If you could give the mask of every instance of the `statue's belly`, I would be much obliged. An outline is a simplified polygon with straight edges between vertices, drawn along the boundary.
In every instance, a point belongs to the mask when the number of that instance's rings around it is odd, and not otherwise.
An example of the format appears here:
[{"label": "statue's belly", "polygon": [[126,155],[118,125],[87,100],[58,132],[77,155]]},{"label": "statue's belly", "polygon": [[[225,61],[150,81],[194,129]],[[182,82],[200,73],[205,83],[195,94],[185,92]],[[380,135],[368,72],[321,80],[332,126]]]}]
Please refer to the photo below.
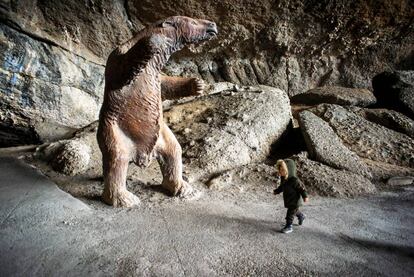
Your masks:
[{"label": "statue's belly", "polygon": [[[156,91],[153,86],[142,87],[135,83],[135,87],[131,87],[131,91],[124,91],[125,95],[123,103],[119,106],[118,123],[127,136],[135,143],[138,156],[150,156],[153,149],[159,136],[162,118],[162,108],[161,91]],[[145,160],[148,158],[141,157]]]}]

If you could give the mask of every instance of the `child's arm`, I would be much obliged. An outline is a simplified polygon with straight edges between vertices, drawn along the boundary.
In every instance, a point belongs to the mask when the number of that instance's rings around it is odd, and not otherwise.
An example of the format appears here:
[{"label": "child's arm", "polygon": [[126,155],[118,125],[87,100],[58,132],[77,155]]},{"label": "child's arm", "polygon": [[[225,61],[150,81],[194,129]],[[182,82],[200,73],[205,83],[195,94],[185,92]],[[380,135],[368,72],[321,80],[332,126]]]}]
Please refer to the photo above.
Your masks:
[{"label": "child's arm", "polygon": [[304,185],[298,178],[296,184],[296,189],[301,195],[305,203],[306,202],[308,201],[308,194]]},{"label": "child's arm", "polygon": [[278,187],[273,191],[275,195],[280,193],[283,192],[283,184],[280,184],[282,185],[278,185],[280,186]]}]

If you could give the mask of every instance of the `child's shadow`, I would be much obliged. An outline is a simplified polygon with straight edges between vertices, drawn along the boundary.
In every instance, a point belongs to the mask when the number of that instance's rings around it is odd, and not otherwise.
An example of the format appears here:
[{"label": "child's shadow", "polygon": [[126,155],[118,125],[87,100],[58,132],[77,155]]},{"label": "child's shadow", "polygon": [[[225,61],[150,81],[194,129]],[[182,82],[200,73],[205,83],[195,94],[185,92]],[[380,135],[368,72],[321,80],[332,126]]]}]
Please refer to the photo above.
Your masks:
[{"label": "child's shadow", "polygon": [[206,214],[205,217],[209,217],[209,219],[224,227],[228,227],[237,228],[237,226],[243,226],[242,229],[244,232],[248,232],[254,234],[260,233],[264,234],[273,235],[280,232],[281,228],[278,227],[283,223],[279,222],[266,220],[246,217],[233,217],[225,215],[210,214]]}]

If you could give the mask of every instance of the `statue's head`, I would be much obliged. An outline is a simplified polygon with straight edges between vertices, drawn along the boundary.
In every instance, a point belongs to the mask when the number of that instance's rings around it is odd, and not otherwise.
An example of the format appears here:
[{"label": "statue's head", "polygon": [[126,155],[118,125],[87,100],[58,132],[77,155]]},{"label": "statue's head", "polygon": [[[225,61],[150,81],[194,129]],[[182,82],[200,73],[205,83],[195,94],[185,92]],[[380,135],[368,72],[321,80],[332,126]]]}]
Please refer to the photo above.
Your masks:
[{"label": "statue's head", "polygon": [[218,32],[216,23],[207,20],[199,19],[194,19],[189,17],[181,16],[173,16],[157,22],[154,27],[156,28],[160,28],[161,32],[169,36],[169,37],[174,36],[177,42],[181,43],[185,45],[194,44],[209,40],[217,36]]}]

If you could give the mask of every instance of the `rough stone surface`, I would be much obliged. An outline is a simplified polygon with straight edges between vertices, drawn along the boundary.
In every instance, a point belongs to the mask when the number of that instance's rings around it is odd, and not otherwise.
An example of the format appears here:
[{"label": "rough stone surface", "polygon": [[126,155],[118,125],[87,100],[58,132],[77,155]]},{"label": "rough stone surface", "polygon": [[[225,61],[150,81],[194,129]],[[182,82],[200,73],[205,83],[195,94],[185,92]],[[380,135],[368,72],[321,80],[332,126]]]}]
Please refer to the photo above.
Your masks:
[{"label": "rough stone surface", "polygon": [[414,183],[414,177],[392,177],[387,181],[387,185],[392,186],[402,186],[413,185]]},{"label": "rough stone surface", "polygon": [[27,34],[35,40],[40,40],[81,56],[90,61],[104,65],[108,54],[121,43],[125,41],[131,37],[134,30],[140,29],[144,26],[136,21],[133,24],[128,17],[128,1],[117,0],[111,1],[82,1],[78,0],[56,1],[9,0],[2,3],[2,8],[0,11],[0,17],[4,23],[23,33]]},{"label": "rough stone surface", "polygon": [[294,103],[299,103],[303,104],[312,105],[323,103],[328,103],[333,104],[344,105],[361,106],[363,107],[375,104],[376,100],[372,92],[367,89],[348,88],[335,86],[326,86],[312,89],[304,93],[298,94],[292,97],[291,100]]},{"label": "rough stone surface", "polygon": [[253,87],[251,91],[228,92],[220,95],[211,96],[191,102],[172,107],[169,111],[164,114],[167,123],[171,126],[174,133],[178,135],[178,139],[183,147],[183,157],[188,159],[191,165],[198,167],[205,173],[218,172],[266,158],[271,149],[271,145],[277,141],[285,131],[291,120],[291,114],[289,100],[287,94],[279,89],[263,86]]},{"label": "rough stone surface", "polygon": [[[40,84],[31,85],[25,76],[33,76],[26,70],[17,80],[31,87],[28,92],[21,86],[9,85],[14,79],[10,72],[0,79],[3,94],[9,89],[15,90],[17,100],[23,94],[27,93],[27,98],[36,98],[39,92],[45,91],[55,101],[51,108],[47,105],[49,100],[44,96],[41,104],[46,112],[55,113],[56,109],[65,109],[65,105],[59,103],[73,97],[84,99],[74,103],[81,111],[74,114],[73,119],[77,125],[84,125],[82,114],[92,115],[95,111],[83,106],[88,105],[94,106],[89,96],[102,93],[100,89],[89,90],[81,83],[86,80],[100,87],[102,78],[89,76],[87,68],[84,74],[66,65],[78,60],[77,66],[92,67],[105,63],[108,53],[146,25],[168,16],[179,14],[210,19],[219,23],[220,35],[218,39],[195,48],[189,48],[174,56],[165,70],[169,74],[186,76],[196,75],[211,83],[225,81],[246,85],[263,84],[280,88],[292,96],[315,87],[334,85],[352,87],[371,88],[371,77],[385,70],[410,70],[414,68],[412,53],[414,37],[412,17],[414,8],[410,0],[399,1],[383,0],[378,3],[363,1],[316,1],[284,0],[276,2],[269,0],[262,1],[248,0],[236,4],[231,0],[205,2],[200,0],[178,1],[165,0],[157,1],[120,1],[83,1],[79,0],[55,1],[10,0],[2,2],[0,11],[1,29],[8,27],[26,36],[28,45],[42,44],[41,48],[29,48],[32,52],[19,52],[18,56],[45,56],[44,52],[62,51],[70,61],[52,58],[43,62],[62,69],[60,76],[77,76],[69,86],[46,79]],[[18,107],[1,107],[3,113],[7,110],[13,111],[17,118],[4,120],[2,129],[8,128],[14,133],[14,145],[63,137],[72,131],[72,126],[63,119],[56,123],[45,116],[45,126],[32,125],[19,111],[23,110],[28,101],[14,102]],[[6,46],[4,56],[11,56],[17,51]],[[2,61],[1,71],[9,71]],[[42,117],[29,115],[28,118]]]},{"label": "rough stone surface", "polygon": [[410,137],[369,121],[362,117],[338,105],[322,104],[311,110],[327,122],[334,130],[348,148],[359,156],[375,161],[387,163],[407,167],[414,168],[414,140]]},{"label": "rough stone surface", "polygon": [[376,123],[385,127],[392,130],[402,133],[414,138],[414,121],[408,117],[398,112],[393,110],[383,109],[364,109],[353,107],[351,110],[357,114],[372,122]]},{"label": "rough stone surface", "polygon": [[[4,25],[0,25],[0,59],[1,63],[0,72],[0,129],[0,146],[11,146],[30,142],[27,137],[38,138],[32,142],[52,140],[72,133],[77,128],[84,126],[97,119],[100,104],[103,94],[103,67],[99,65],[89,62],[83,58],[57,47],[35,40]],[[25,130],[23,134],[18,130]]]},{"label": "rough stone surface", "polygon": [[[60,140],[55,142],[39,146],[34,153],[34,158],[45,162],[56,171],[70,176],[73,175],[88,175],[90,178],[102,175],[102,159],[101,152],[98,145],[96,137],[96,133],[98,125],[98,120],[77,131],[71,139]],[[66,157],[71,157],[75,160],[71,161],[66,159]]]},{"label": "rough stone surface", "polygon": [[363,161],[366,165],[371,173],[374,180],[381,181],[385,181],[389,179],[390,178],[397,176],[414,176],[414,169],[412,168],[405,167],[387,163],[383,162],[380,162],[367,159],[363,159]]},{"label": "rough stone surface", "polygon": [[231,186],[232,180],[233,180],[233,176],[232,172],[228,171],[221,174],[215,176],[209,180],[208,180],[207,184],[206,184],[209,189],[216,190],[220,191],[225,189]]},{"label": "rough stone surface", "polygon": [[364,176],[370,178],[371,176],[366,166],[355,153],[354,153],[347,148],[329,125],[329,124],[312,113],[308,111],[304,111],[299,114],[299,124],[307,146],[310,157],[315,160],[338,169],[344,169]]},{"label": "rough stone surface", "polygon": [[305,153],[300,154],[292,157],[297,163],[298,176],[304,183],[307,189],[313,193],[324,196],[331,196],[335,197],[346,196],[354,196],[372,193],[376,190],[375,187],[370,180],[358,174],[356,174],[346,170],[339,170],[307,158]]},{"label": "rough stone surface", "polygon": [[391,72],[387,71],[377,75],[373,79],[372,84],[374,89],[374,93],[378,99],[378,106],[381,107],[390,108],[403,113],[409,116],[414,120],[414,71],[397,71]]},{"label": "rough stone surface", "polygon": [[64,174],[72,176],[77,175],[83,173],[90,168],[90,159],[91,151],[90,146],[79,140],[70,140],[65,143],[56,150],[54,158],[50,161],[53,169]]}]

